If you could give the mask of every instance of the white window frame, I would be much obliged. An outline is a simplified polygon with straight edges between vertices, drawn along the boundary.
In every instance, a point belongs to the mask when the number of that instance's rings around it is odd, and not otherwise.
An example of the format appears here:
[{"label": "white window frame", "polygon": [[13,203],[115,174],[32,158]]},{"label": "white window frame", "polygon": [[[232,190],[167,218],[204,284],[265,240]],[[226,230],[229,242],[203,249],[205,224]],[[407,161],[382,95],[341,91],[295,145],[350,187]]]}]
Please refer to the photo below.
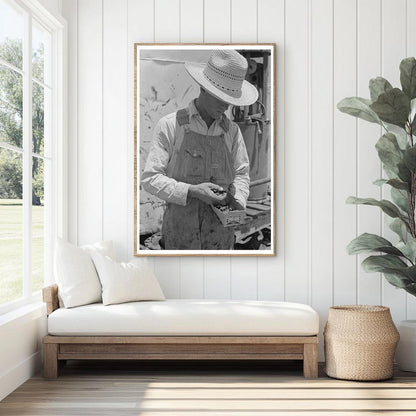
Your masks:
[{"label": "white window frame", "polygon": [[12,146],[3,145],[2,148],[10,148],[23,154],[23,270],[23,296],[16,300],[0,305],[0,315],[28,304],[42,300],[40,291],[32,293],[32,168],[32,109],[32,67],[31,50],[32,24],[33,18],[51,33],[51,78],[50,82],[51,90],[51,138],[50,149],[51,167],[50,178],[44,178],[50,181],[50,196],[48,216],[50,223],[43,224],[48,235],[45,239],[44,256],[45,260],[44,279],[44,286],[54,283],[53,268],[54,243],[57,237],[67,238],[68,232],[67,191],[68,187],[67,160],[67,128],[68,124],[67,115],[67,49],[67,23],[63,18],[52,13],[46,9],[36,0],[14,0],[15,4],[24,11],[25,23],[23,45],[23,54],[31,58],[24,59],[23,76],[23,149],[16,149]]}]

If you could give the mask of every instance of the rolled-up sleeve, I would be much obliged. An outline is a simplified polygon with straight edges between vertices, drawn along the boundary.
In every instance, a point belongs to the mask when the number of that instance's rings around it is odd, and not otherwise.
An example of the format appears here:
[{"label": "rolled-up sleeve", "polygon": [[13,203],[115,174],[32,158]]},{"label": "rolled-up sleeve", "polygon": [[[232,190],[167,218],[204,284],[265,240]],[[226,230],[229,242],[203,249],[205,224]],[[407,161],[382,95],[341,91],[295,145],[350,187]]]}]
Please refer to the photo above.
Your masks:
[{"label": "rolled-up sleeve", "polygon": [[166,118],[162,118],[155,127],[153,140],[146,162],[144,170],[141,177],[141,184],[144,190],[157,197],[170,203],[182,205],[186,205],[189,185],[169,177],[166,174],[168,164],[173,152],[174,138],[174,130],[169,128]]},{"label": "rolled-up sleeve", "polygon": [[237,126],[233,142],[232,150],[232,154],[234,161],[234,173],[235,175],[233,183],[235,189],[235,193],[234,197],[245,209],[249,193],[249,186],[250,182],[249,171],[249,160],[245,143],[241,132],[238,126]]}]

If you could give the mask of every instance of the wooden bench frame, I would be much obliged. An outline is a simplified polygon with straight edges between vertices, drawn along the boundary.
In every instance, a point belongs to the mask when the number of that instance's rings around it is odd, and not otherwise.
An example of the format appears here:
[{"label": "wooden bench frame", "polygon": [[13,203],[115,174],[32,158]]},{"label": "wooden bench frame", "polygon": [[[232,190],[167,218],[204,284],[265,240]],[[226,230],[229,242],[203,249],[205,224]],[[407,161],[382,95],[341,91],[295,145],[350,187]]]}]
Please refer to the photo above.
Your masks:
[{"label": "wooden bench frame", "polygon": [[[58,336],[48,335],[43,338],[44,352],[44,377],[49,379],[58,377],[60,367],[69,359],[155,360],[204,360],[208,359],[221,360],[303,360],[303,372],[305,378],[316,378],[318,374],[318,336],[171,336]],[[53,285],[43,289],[43,299],[47,306],[47,315],[59,308],[58,293],[57,285]]]}]

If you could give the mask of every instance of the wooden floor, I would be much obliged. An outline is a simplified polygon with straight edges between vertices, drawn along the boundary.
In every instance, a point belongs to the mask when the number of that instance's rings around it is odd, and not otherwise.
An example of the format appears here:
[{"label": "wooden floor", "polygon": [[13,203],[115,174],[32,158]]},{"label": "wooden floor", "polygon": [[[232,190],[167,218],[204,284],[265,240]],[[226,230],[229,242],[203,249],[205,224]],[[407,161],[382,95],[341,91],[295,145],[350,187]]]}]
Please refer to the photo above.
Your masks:
[{"label": "wooden floor", "polygon": [[78,362],[70,362],[57,380],[44,380],[40,375],[30,379],[0,403],[0,415],[63,416],[113,415],[185,416],[238,416],[301,415],[305,416],[320,415],[353,416],[368,415],[416,415],[416,374],[396,371],[393,379],[382,382],[350,382],[331,379],[325,376],[322,366],[320,366],[320,377],[315,380],[305,380],[302,376],[301,364],[297,362],[285,364],[279,362],[275,364],[251,362],[239,363],[199,363]]}]

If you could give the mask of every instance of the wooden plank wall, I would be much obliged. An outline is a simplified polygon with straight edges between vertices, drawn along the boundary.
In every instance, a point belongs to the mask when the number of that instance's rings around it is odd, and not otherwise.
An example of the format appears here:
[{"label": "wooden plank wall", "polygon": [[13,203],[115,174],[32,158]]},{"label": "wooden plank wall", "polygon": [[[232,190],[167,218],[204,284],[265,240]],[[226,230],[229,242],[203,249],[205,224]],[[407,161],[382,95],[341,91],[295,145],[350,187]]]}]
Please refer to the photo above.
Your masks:
[{"label": "wooden plank wall", "polygon": [[357,95],[368,96],[368,79],[381,74],[397,86],[399,82],[398,64],[403,57],[416,54],[416,30],[411,18],[416,12],[414,0],[118,0],[63,0],[62,10],[69,22],[70,68],[70,141],[69,145],[70,181],[70,239],[79,245],[102,239],[114,239],[119,260],[132,259],[133,246],[133,42],[273,42],[277,44],[276,147],[277,185],[277,256],[273,258],[156,258],[151,261],[167,297],[202,298],[271,299],[309,303],[318,311],[323,325],[326,319],[328,307],[334,304],[381,303],[390,306],[395,320],[416,317],[416,300],[391,287],[377,274],[368,275],[360,270],[360,259],[346,254],[345,245],[360,232],[389,233],[380,214],[375,208],[349,206],[344,203],[348,195],[381,197],[382,191],[371,184],[382,172],[373,146],[380,132],[379,127],[360,122],[337,111],[336,104],[343,97]]}]

